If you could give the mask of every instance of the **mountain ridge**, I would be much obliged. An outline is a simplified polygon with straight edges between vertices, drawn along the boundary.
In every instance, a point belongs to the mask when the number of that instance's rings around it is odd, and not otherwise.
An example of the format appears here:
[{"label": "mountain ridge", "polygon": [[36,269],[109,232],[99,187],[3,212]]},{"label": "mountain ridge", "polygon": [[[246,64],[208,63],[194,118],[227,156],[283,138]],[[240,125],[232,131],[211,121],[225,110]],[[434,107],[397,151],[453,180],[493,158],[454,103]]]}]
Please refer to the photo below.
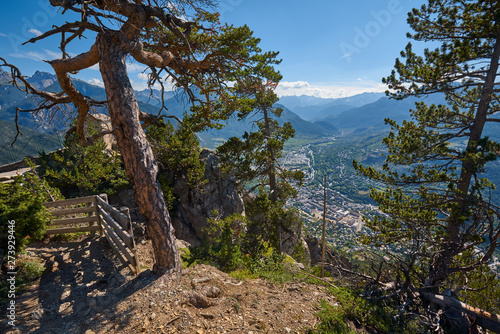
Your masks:
[{"label": "mountain ridge", "polygon": [[[384,93],[380,93],[364,92],[366,93],[357,94],[349,97],[325,99],[304,95],[298,96],[287,96],[281,97],[278,103],[282,104],[305,120],[310,121],[317,121],[329,116],[337,114],[348,109],[362,106],[376,101],[385,95]],[[307,101],[311,101],[311,97],[314,104],[307,104]]]},{"label": "mountain ridge", "polygon": [[[0,120],[15,123],[16,107],[29,110],[36,108],[40,100],[36,97],[27,98],[25,93],[5,82],[0,84]],[[337,134],[338,130],[333,126],[329,124],[320,125],[312,123],[303,119],[285,106],[282,106],[283,111],[280,123],[290,121],[297,135],[311,137],[325,136]],[[242,122],[231,119],[223,130],[209,130],[198,134],[201,143],[207,147],[214,148],[223,141],[233,136],[240,136],[246,131],[250,131],[252,126],[252,119]],[[141,111],[156,114],[160,111],[161,90],[155,90],[151,91],[147,90],[135,91]],[[170,91],[164,93],[166,110],[162,110],[162,114],[175,116],[182,118],[185,111],[189,109],[189,104],[185,103],[179,95]],[[33,76],[27,79],[30,84],[45,90],[53,92],[60,92],[61,88],[54,75],[46,72],[37,71]],[[104,88],[78,79],[73,81],[74,86],[85,95],[99,101],[106,101],[106,93]],[[36,125],[36,121],[32,118],[30,113],[20,113],[18,119],[19,125],[39,131]],[[57,124],[52,128],[40,129],[46,133],[56,133],[66,125]],[[94,111],[107,113],[106,108],[98,109]]]}]

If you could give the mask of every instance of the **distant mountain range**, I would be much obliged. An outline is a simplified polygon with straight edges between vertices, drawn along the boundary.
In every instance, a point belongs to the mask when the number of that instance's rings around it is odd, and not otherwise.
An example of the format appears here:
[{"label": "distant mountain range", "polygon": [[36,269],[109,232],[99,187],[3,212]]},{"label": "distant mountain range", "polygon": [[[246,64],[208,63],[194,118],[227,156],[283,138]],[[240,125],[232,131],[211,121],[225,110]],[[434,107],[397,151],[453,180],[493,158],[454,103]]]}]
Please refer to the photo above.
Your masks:
[{"label": "distant mountain range", "polygon": [[[378,131],[389,129],[384,123],[386,117],[400,121],[410,118],[409,111],[417,100],[411,98],[399,101],[389,99],[382,93],[364,93],[350,97],[335,99],[324,99],[308,96],[289,96],[281,97],[277,105],[284,110],[279,122],[290,122],[296,131],[296,136],[313,138],[338,135],[355,131]],[[35,107],[39,100],[35,97],[27,98],[24,93],[8,84],[8,74],[0,71],[0,119],[9,122],[13,125],[15,117],[15,108],[31,109]],[[241,136],[244,132],[252,130],[252,119],[239,122],[232,118],[222,130],[208,130],[198,134],[202,146],[213,148],[232,136]],[[144,90],[135,92],[141,110],[154,114],[158,113],[162,93],[158,90]],[[57,92],[61,90],[55,76],[51,74],[37,71],[33,76],[27,79],[31,84],[40,89]],[[189,107],[181,97],[175,96],[173,92],[165,92],[164,97],[167,110],[164,114],[173,115],[182,118],[184,113]],[[84,94],[98,100],[105,100],[106,96],[104,88],[76,79],[73,84]],[[22,113],[19,117],[19,124],[33,130],[40,130],[35,127],[36,122],[30,114]],[[431,103],[444,103],[444,99],[439,96],[427,99]],[[46,128],[41,131],[47,133],[55,133],[50,129]],[[56,124],[54,128],[61,128],[62,124]],[[7,127],[7,123],[3,123],[3,128]]]},{"label": "distant mountain range", "polygon": [[43,89],[52,85],[57,82],[57,77],[54,75],[46,72],[36,71],[33,76],[27,79],[27,81],[37,89]]},{"label": "distant mountain range", "polygon": [[305,120],[310,121],[317,121],[330,116],[339,114],[344,111],[374,102],[386,95],[383,93],[363,93],[349,97],[332,99],[324,99],[305,95],[297,96],[284,96],[280,98],[279,103],[285,106]]},{"label": "distant mountain range", "polygon": [[[26,97],[26,94],[9,84],[9,74],[0,71],[0,120],[7,121],[2,124],[2,128],[7,129],[10,123],[10,130],[3,133],[11,133],[15,127],[14,124],[16,111],[16,107],[23,109],[35,109],[40,100],[36,97]],[[223,130],[209,130],[198,134],[202,146],[213,148],[232,136],[240,136],[246,131],[252,131],[252,118],[241,122],[231,119],[227,123]],[[298,136],[317,137],[338,134],[338,130],[334,126],[325,123],[325,127],[320,124],[314,124],[304,120],[284,106],[280,106],[283,110],[280,122],[291,122]],[[141,110],[154,114],[158,113],[161,100],[161,90],[135,91]],[[38,71],[32,76],[26,80],[38,89],[43,89],[48,91],[59,92],[61,89],[54,74]],[[182,100],[182,96],[174,96],[174,92],[165,92],[164,97],[167,110],[162,112],[167,115],[173,115],[182,118],[185,111],[189,109],[189,104]],[[65,125],[57,123],[51,128],[40,129],[37,125],[37,121],[28,113],[19,113],[18,124],[35,132],[41,131],[47,134],[59,133]],[[106,100],[105,90],[101,87],[79,80],[74,80],[75,87],[83,94],[97,100]],[[5,146],[11,138],[3,138],[0,145]],[[99,112],[106,112],[105,109]],[[51,145],[51,150],[55,147]]]},{"label": "distant mountain range", "polygon": [[[302,102],[306,101],[310,98],[301,96],[281,98],[279,102],[288,105],[291,111],[305,119],[309,119],[317,125],[329,129],[332,127],[344,133],[355,131],[374,131],[387,130],[388,128],[384,120],[389,118],[399,122],[410,119],[410,110],[415,108],[415,102],[422,101],[422,98],[411,97],[403,100],[396,100],[388,98],[382,93],[363,93],[352,97],[337,99],[327,99],[322,105],[317,102],[313,105],[308,107]],[[445,104],[446,102],[443,95],[430,95],[423,100],[428,104]]]},{"label": "distant mountain range", "polygon": [[0,165],[6,164],[21,160],[27,155],[36,156],[42,151],[50,152],[61,147],[63,138],[47,134],[21,126],[20,130],[24,135],[19,136],[15,143],[12,145],[16,132],[15,125],[11,122],[0,120]]},{"label": "distant mountain range", "polygon": [[[386,97],[382,97],[376,101],[356,108],[352,108],[341,112],[337,114],[332,114],[321,121],[341,129],[348,130],[373,129],[381,129],[387,127],[384,120],[387,118],[400,122],[410,119],[410,110],[415,108],[415,103],[422,100],[421,98],[412,97],[401,100],[390,99]],[[428,97],[425,101],[429,104],[445,104],[446,102],[442,95],[434,95]]]}]

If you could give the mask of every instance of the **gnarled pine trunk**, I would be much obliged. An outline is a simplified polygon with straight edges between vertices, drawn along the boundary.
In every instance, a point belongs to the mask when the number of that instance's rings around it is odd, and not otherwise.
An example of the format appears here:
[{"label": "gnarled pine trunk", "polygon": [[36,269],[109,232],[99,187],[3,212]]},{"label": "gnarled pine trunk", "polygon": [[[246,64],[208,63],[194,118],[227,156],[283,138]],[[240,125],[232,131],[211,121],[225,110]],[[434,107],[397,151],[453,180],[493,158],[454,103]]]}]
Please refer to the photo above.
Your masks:
[{"label": "gnarled pine trunk", "polygon": [[148,219],[148,233],[151,239],[156,259],[155,272],[161,272],[167,269],[181,270],[181,264],[173,228],[169,214],[165,204],[161,188],[157,180],[158,167],[149,144],[147,140],[139,119],[139,107],[128,76],[125,63],[127,54],[123,49],[126,44],[121,42],[118,33],[100,33],[96,42],[98,47],[100,71],[104,82],[108,101],[109,111],[113,129],[117,142],[119,150],[122,156],[127,174],[132,183],[140,212]]}]

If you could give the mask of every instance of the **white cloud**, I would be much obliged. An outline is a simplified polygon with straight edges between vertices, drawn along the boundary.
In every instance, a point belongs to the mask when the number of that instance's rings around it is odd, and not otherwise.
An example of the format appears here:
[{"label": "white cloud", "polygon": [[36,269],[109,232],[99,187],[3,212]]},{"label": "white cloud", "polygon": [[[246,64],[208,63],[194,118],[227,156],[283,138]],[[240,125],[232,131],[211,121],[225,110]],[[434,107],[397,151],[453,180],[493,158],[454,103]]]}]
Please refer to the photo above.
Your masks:
[{"label": "white cloud", "polygon": [[6,37],[8,36],[2,33],[0,33],[0,37]]},{"label": "white cloud", "polygon": [[310,85],[308,82],[304,81],[288,82],[284,81],[279,83],[279,87],[280,87],[283,89],[298,88],[309,87]]},{"label": "white cloud", "polygon": [[37,37],[43,34],[42,33],[42,32],[36,29],[31,28],[31,29],[28,30],[28,32],[37,36]]},{"label": "white cloud", "polygon": [[138,78],[142,80],[146,80],[147,82],[148,78],[148,74],[146,73],[139,73],[137,76]]},{"label": "white cloud", "polygon": [[104,83],[100,80],[96,78],[94,78],[87,81],[87,82],[92,85],[95,85],[100,87],[104,87]]},{"label": "white cloud", "polygon": [[50,50],[44,49],[43,52],[34,51],[30,51],[21,53],[16,53],[10,54],[11,57],[18,58],[23,58],[38,61],[48,60],[57,58],[61,58],[61,53],[59,52],[55,52]]},{"label": "white cloud", "polygon": [[338,98],[351,96],[367,92],[383,92],[388,88],[381,83],[357,80],[352,82],[324,83],[310,83],[306,85],[291,88],[289,84],[282,87],[280,82],[276,90],[276,94],[281,97],[282,96],[305,95],[323,98]]},{"label": "white cloud", "polygon": [[16,53],[10,54],[11,57],[18,58],[24,58],[33,60],[38,61],[42,61],[47,58],[47,55],[43,54],[39,52],[31,51],[27,51],[29,52],[20,53]]}]

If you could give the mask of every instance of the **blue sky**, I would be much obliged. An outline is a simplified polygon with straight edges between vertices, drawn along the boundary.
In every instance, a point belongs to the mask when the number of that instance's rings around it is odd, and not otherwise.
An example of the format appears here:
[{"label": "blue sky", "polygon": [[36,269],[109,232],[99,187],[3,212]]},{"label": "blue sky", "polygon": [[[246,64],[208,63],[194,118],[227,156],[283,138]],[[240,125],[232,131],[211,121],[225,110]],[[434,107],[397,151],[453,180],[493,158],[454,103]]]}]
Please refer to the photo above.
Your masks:
[{"label": "blue sky", "polygon": [[[220,0],[219,10],[222,15],[222,21],[237,25],[247,24],[262,41],[260,46],[265,50],[279,51],[283,62],[278,68],[284,77],[277,91],[279,95],[312,95],[320,97],[344,97],[367,91],[382,91],[386,89],[381,83],[381,78],[390,74],[395,59],[407,43],[406,33],[409,29],[406,22],[407,12],[425,2],[424,0],[312,0],[308,2],[293,0]],[[31,75],[37,70],[52,72],[51,67],[42,61],[61,57],[58,48],[59,37],[53,37],[35,44],[21,46],[22,42],[65,21],[72,21],[72,17],[63,16],[48,4],[50,0],[5,1],[0,17],[0,55],[18,66],[25,75]],[[135,87],[142,90],[145,86],[143,67],[130,63],[129,73]],[[98,67],[79,72],[78,78],[99,85],[101,81]],[[91,38],[72,45],[70,52],[76,54],[87,50],[91,42]]]}]

